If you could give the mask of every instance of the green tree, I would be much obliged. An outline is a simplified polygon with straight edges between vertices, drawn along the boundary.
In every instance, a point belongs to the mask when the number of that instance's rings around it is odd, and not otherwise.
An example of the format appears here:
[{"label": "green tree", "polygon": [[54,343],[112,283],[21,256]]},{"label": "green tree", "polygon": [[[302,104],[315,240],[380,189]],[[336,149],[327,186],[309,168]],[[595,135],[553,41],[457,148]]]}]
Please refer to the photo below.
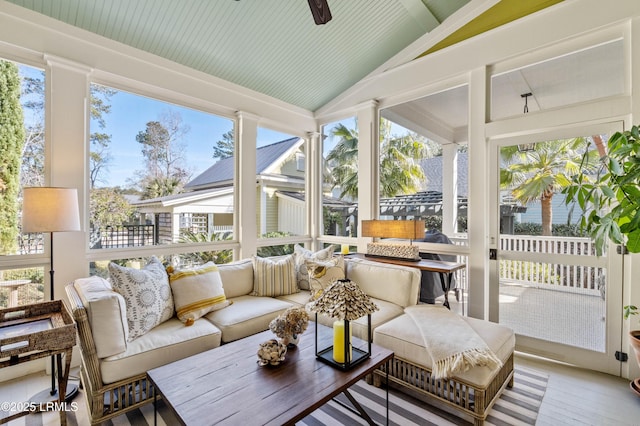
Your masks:
[{"label": "green tree", "polygon": [[19,177],[23,144],[25,135],[24,126],[23,110],[20,102],[21,86],[17,65],[7,61],[0,60],[0,153],[0,191],[1,195],[0,200],[0,254],[12,254],[16,251],[19,232],[18,225],[18,197],[20,190],[20,182]]},{"label": "green tree", "polygon": [[[391,122],[381,118],[379,131],[380,143],[380,197],[393,197],[397,195],[414,193],[418,191],[425,176],[419,161],[432,155],[435,148],[426,140],[410,133],[403,136],[396,136],[391,134]],[[347,128],[344,124],[340,124],[332,130],[332,136],[339,138],[338,144],[327,154],[326,160],[331,168],[332,188],[340,188],[340,197],[348,197],[352,199],[357,199],[358,193],[358,135],[357,130]]]},{"label": "green tree", "polygon": [[179,192],[189,178],[190,174],[183,164],[185,160],[183,137],[188,133],[189,127],[183,124],[180,113],[169,111],[160,117],[160,120],[147,122],[145,130],[138,133],[135,140],[141,145],[142,154],[145,160],[145,169],[137,172],[138,179],[138,186],[142,189],[143,199],[165,196]]},{"label": "green tree", "polygon": [[121,193],[111,188],[93,188],[91,192],[90,202],[91,218],[94,230],[104,229],[108,226],[118,226],[123,224],[129,220],[134,210],[125,198]]},{"label": "green tree", "polygon": [[110,98],[115,95],[117,91],[108,87],[95,84],[91,84],[91,97],[90,114],[91,118],[97,125],[99,130],[92,132],[90,136],[91,147],[89,159],[90,159],[90,187],[94,188],[96,183],[102,181],[104,172],[108,170],[108,166],[112,159],[110,152],[111,135],[103,131],[106,129],[106,120],[105,116],[111,112]]},{"label": "green tree", "polygon": [[[510,190],[513,197],[523,205],[536,201],[540,201],[541,205],[542,236],[552,236],[552,200],[554,195],[571,185],[571,178],[581,172],[581,168],[589,165],[581,163],[586,146],[586,142],[584,138],[569,139],[538,142],[533,150],[520,151],[515,147],[507,147],[500,150],[504,166],[500,169],[500,184],[502,189]],[[589,164],[595,161],[594,157]]]},{"label": "green tree", "polygon": [[223,159],[233,157],[235,152],[234,130],[230,130],[222,135],[222,139],[217,142],[213,147],[214,152],[213,154],[213,158]]}]

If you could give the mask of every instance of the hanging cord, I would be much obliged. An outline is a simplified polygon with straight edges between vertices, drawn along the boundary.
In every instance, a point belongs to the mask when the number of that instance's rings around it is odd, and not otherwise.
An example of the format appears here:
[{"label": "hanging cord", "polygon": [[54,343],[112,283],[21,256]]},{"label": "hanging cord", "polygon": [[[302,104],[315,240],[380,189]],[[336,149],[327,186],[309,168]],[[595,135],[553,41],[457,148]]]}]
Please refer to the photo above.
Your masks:
[{"label": "hanging cord", "polygon": [[528,105],[528,97],[533,95],[531,94],[533,93],[529,92],[527,93],[521,94],[521,97],[525,99],[524,112],[524,113],[528,113],[529,112]]}]

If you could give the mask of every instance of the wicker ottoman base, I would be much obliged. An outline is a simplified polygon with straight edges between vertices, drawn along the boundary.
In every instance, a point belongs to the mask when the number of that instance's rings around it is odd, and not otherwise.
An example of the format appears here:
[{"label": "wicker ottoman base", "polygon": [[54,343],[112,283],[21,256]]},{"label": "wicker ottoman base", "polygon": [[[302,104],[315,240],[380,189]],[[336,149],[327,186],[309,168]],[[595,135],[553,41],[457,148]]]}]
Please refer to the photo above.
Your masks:
[{"label": "wicker ottoman base", "polygon": [[[441,379],[432,379],[430,370],[398,357],[393,359],[389,373],[389,384],[397,384],[402,389],[409,390],[411,394],[418,397],[428,403],[435,405],[463,418],[472,419],[475,425],[483,425],[489,410],[505,388],[513,386],[513,353],[493,378],[486,388],[477,388],[470,384],[457,378]],[[374,372],[373,384],[379,388],[387,374],[387,364]]]}]

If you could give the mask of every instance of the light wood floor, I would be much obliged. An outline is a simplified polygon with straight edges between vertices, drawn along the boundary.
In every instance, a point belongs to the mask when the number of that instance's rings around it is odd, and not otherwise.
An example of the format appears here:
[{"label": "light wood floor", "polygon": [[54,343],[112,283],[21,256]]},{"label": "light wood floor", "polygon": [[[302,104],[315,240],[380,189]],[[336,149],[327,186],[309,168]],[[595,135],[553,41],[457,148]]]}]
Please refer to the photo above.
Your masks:
[{"label": "light wood floor", "polygon": [[[516,365],[545,372],[550,375],[548,385],[539,413],[537,425],[546,426],[584,425],[605,426],[640,426],[640,398],[629,389],[629,381],[624,379],[520,354],[516,354]],[[50,385],[50,377],[43,374],[30,375],[22,379],[0,383],[0,401],[22,401]],[[24,417],[9,423],[10,426],[26,425]],[[70,375],[77,375],[77,369],[73,369]],[[77,403],[84,403],[78,399]]]},{"label": "light wood floor", "polygon": [[540,408],[537,425],[550,426],[579,425],[610,426],[635,426],[640,425],[640,398],[630,390],[628,380],[606,374],[569,366],[562,364],[518,354],[516,358],[516,365],[547,372],[549,376],[548,386]]}]

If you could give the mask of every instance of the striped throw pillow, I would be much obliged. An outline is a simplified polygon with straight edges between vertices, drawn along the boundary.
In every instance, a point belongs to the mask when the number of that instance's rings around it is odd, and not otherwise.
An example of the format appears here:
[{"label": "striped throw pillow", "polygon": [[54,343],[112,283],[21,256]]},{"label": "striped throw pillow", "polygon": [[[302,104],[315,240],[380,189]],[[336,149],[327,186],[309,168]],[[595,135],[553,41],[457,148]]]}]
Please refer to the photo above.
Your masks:
[{"label": "striped throw pillow", "polygon": [[211,311],[222,309],[230,304],[225,295],[223,285],[218,268],[213,262],[208,262],[203,265],[190,269],[176,270],[168,269],[171,288],[177,316],[183,322],[188,326],[193,324],[193,322]]},{"label": "striped throw pillow", "polygon": [[288,255],[276,260],[254,256],[253,258],[254,276],[254,289],[251,295],[256,296],[268,296],[273,297],[297,293],[300,291],[297,284],[295,266],[295,260],[293,255]]}]

